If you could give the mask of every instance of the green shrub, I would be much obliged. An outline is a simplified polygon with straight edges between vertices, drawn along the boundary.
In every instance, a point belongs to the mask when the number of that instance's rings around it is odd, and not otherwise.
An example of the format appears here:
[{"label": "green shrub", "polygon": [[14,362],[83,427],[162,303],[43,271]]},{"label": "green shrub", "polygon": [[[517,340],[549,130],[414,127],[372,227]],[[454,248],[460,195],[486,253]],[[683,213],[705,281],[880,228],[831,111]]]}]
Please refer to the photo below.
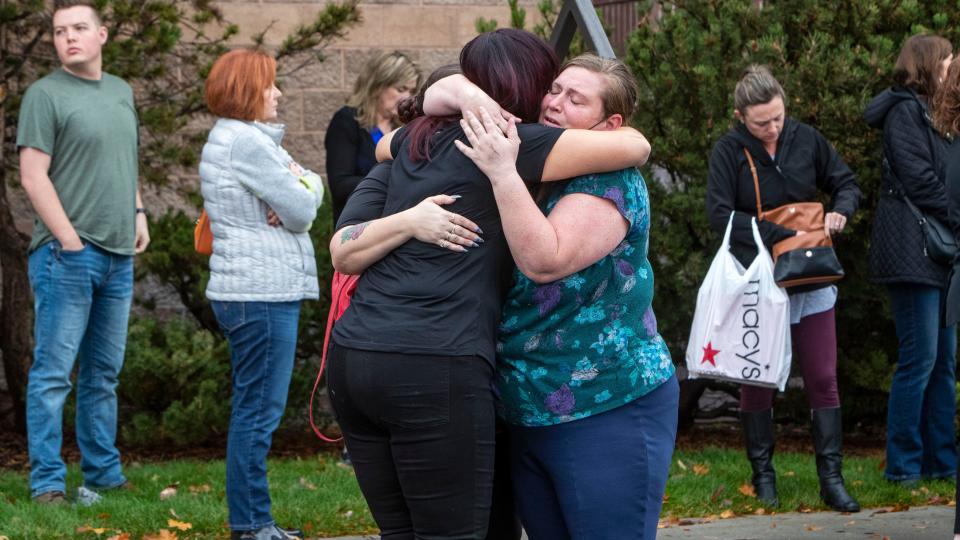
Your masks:
[{"label": "green shrub", "polygon": [[[860,210],[837,241],[837,251],[848,277],[839,284],[838,325],[840,387],[848,415],[875,423],[885,418],[886,392],[898,348],[884,289],[867,281],[867,251],[872,217],[880,189],[880,135],[861,119],[866,102],[890,84],[892,68],[901,44],[909,35],[926,31],[940,34],[956,44],[960,35],[960,15],[955,2],[933,1],[852,0],[845,2],[798,0],[764,3],[761,9],[751,0],[675,2],[655,27],[641,24],[631,38],[626,58],[641,86],[639,109],[632,123],[650,139],[653,151],[647,171],[655,220],[651,232],[651,258],[657,277],[655,305],[661,328],[677,362],[682,362],[698,288],[720,241],[709,229],[704,206],[708,158],[714,142],[733,125],[732,92],[743,68],[750,63],[767,63],[787,90],[787,114],[820,130],[857,174],[864,196]],[[641,2],[640,10],[649,10],[650,2]]]},{"label": "green shrub", "polygon": [[153,318],[132,318],[128,336],[127,351],[118,389],[121,410],[120,421],[120,436],[123,444],[149,446],[162,443],[177,446],[187,446],[213,440],[225,434],[230,412],[230,360],[225,340],[208,331],[199,329],[193,320],[175,317],[163,323]]}]

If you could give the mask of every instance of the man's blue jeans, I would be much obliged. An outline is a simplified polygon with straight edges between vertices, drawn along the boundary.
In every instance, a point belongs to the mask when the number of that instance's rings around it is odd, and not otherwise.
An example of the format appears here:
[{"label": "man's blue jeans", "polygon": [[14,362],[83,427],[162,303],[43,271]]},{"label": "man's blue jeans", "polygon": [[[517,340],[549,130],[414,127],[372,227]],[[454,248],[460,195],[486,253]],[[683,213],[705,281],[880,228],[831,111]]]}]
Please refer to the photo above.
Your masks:
[{"label": "man's blue jeans", "polygon": [[913,284],[888,285],[899,344],[899,356],[890,391],[888,406],[887,447],[885,476],[892,481],[907,481],[922,478],[946,478],[955,476],[957,457],[954,425],[955,407],[955,370],[957,338],[955,326],[941,327],[939,313],[942,290],[936,287]]},{"label": "man's blue jeans", "polygon": [[228,431],[226,478],[230,529],[237,531],[256,530],[273,524],[266,470],[266,460],[272,441],[272,434],[279,425],[286,403],[295,358],[300,302],[233,302],[211,301],[218,322],[230,345],[232,369],[232,412]]},{"label": "man's blue jeans", "polygon": [[70,375],[76,361],[78,365],[76,404],[76,435],[81,454],[81,468],[86,486],[94,489],[116,487],[127,481],[122,473],[119,452],[115,445],[117,422],[117,403],[116,388],[124,357],[130,307],[133,291],[133,256],[113,254],[91,244],[76,252],[63,251],[58,242],[52,241],[37,248],[29,257],[29,276],[35,299],[35,340],[34,361],[29,373],[26,403],[31,492],[33,496],[52,491],[65,491],[66,466],[61,458],[63,407],[71,388]]}]

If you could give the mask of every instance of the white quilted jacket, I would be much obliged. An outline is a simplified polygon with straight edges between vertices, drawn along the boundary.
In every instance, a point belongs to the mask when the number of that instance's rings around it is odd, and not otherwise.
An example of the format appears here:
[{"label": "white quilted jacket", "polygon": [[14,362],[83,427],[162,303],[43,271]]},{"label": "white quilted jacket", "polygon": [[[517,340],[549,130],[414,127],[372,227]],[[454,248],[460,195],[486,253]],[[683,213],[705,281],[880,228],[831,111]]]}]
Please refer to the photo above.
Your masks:
[{"label": "white quilted jacket", "polygon": [[[322,201],[323,185],[319,176],[308,171],[301,177],[295,176],[288,168],[293,159],[281,146],[285,126],[220,118],[215,124],[203,149],[199,169],[204,206],[209,217],[214,240],[206,295],[208,299],[222,301],[290,301],[319,298],[316,264],[312,243],[307,232]],[[284,224],[275,228],[267,223],[267,213],[272,208]]]}]

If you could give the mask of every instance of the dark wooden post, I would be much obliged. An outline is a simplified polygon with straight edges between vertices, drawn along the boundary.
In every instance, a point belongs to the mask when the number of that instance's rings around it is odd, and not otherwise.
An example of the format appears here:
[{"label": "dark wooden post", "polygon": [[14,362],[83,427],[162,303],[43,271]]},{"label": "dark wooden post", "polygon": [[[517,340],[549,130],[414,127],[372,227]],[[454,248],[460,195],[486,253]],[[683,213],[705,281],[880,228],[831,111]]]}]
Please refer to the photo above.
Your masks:
[{"label": "dark wooden post", "polygon": [[564,0],[551,35],[550,42],[557,54],[561,59],[566,57],[576,29],[579,27],[586,44],[600,56],[606,58],[615,58],[616,56],[602,25],[590,0]]}]

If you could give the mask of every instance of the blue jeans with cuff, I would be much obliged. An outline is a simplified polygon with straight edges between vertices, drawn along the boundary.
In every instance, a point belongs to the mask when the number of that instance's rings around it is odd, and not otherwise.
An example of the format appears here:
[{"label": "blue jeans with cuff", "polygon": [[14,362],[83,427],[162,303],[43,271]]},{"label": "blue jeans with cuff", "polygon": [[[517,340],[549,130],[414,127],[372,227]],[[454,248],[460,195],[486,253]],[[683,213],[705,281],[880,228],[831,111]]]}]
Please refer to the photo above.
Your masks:
[{"label": "blue jeans with cuff", "polygon": [[56,240],[39,246],[29,257],[29,276],[35,304],[35,338],[34,361],[29,373],[26,404],[31,495],[35,496],[52,491],[65,492],[66,467],[61,456],[63,413],[64,403],[71,389],[71,372],[77,363],[76,424],[77,442],[81,452],[81,467],[85,486],[92,489],[109,489],[127,482],[121,471],[120,455],[115,445],[117,425],[117,402],[116,387],[124,358],[130,308],[133,292],[133,256],[115,254],[88,243],[79,251],[64,251]]},{"label": "blue jeans with cuff", "polygon": [[210,301],[216,318],[229,343],[232,368],[232,411],[229,426],[227,447],[226,488],[230,528],[235,531],[256,530],[274,524],[267,480],[266,461],[272,441],[272,435],[280,423],[285,407],[295,359],[300,302],[240,302]]},{"label": "blue jeans with cuff", "polygon": [[914,284],[897,284],[888,286],[899,345],[899,357],[889,393],[885,477],[893,481],[911,481],[923,478],[951,478],[956,474],[957,454],[954,425],[955,407],[955,370],[957,341],[956,326],[942,327],[940,319],[940,300],[943,290],[936,287]]}]

